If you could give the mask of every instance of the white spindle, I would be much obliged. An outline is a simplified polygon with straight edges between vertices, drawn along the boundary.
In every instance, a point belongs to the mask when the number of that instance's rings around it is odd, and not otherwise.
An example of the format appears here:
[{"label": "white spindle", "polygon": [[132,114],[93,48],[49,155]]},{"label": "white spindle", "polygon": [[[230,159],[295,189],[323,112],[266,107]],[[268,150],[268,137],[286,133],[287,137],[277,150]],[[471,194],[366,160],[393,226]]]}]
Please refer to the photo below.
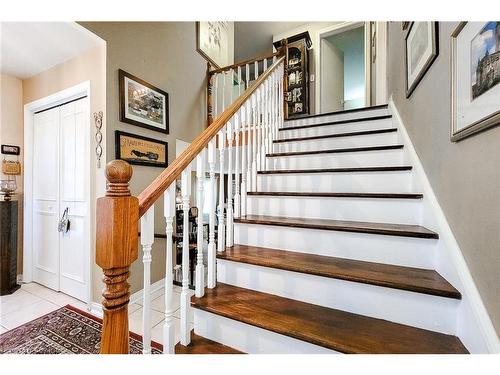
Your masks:
[{"label": "white spindle", "polygon": [[241,210],[240,193],[240,155],[244,147],[240,143],[240,127],[242,110],[240,109],[238,113],[235,116],[234,126],[235,136],[235,143],[236,145],[234,149],[235,151],[235,181],[234,204],[234,217],[239,219]]},{"label": "white spindle", "polygon": [[257,158],[256,163],[257,161],[256,167],[257,171],[261,171],[262,153],[261,147],[262,129],[262,107],[263,103],[262,96],[262,87],[259,87],[257,90],[257,135],[256,139],[257,143],[257,154],[256,156]]},{"label": "white spindle", "polygon": [[229,74],[228,73],[229,77],[230,97],[230,100],[228,104],[229,105],[231,105],[233,103],[234,97],[233,98],[234,92],[234,70],[232,69],[230,69]]},{"label": "white spindle", "polygon": [[233,124],[230,122],[228,122],[226,132],[228,144],[228,168],[227,191],[227,198],[226,221],[226,247],[233,247],[233,190],[232,186],[233,178],[233,138]]},{"label": "white spindle", "polygon": [[238,96],[242,95],[241,94],[241,66],[238,66],[237,73],[238,89]]},{"label": "white spindle", "polygon": [[216,285],[216,256],[215,233],[216,200],[215,190],[216,191],[215,173],[216,161],[216,148],[215,146],[216,142],[215,137],[208,143],[208,161],[210,173],[210,183],[211,191],[209,217],[209,233],[208,256],[208,270],[207,283],[208,288],[214,288]]},{"label": "white spindle", "polygon": [[197,226],[197,254],[196,277],[195,289],[197,297],[202,297],[204,294],[204,282],[205,270],[203,262],[203,247],[205,242],[203,236],[203,224],[204,184],[204,179],[205,175],[204,171],[205,153],[205,148],[198,155],[196,160],[197,190],[197,205],[198,209]]},{"label": "white spindle", "polygon": [[267,58],[264,58],[263,61],[263,67],[264,73],[267,69],[268,63],[267,61]]},{"label": "white spindle", "polygon": [[225,129],[223,128],[218,134],[219,156],[220,162],[219,185],[219,198],[218,221],[218,238],[217,251],[222,253],[225,249],[225,235],[224,212],[224,152],[226,139],[225,134]]},{"label": "white spindle", "polygon": [[273,64],[276,63],[277,59],[277,56],[273,56],[273,60],[272,58]]},{"label": "white spindle", "polygon": [[255,80],[257,80],[259,75],[259,72],[258,63],[256,60],[254,63],[254,74]]},{"label": "white spindle", "polygon": [[248,110],[249,106],[247,102],[247,104],[241,108],[241,117],[240,124],[241,122],[242,141],[241,152],[242,156],[241,167],[241,199],[240,197],[241,203],[240,216],[246,216],[247,184],[247,157],[249,149],[249,145],[248,120]]},{"label": "white spindle", "polygon": [[190,206],[191,184],[191,166],[189,166],[182,172],[181,183],[182,202],[183,214],[183,236],[182,259],[182,286],[180,306],[181,323],[180,326],[180,341],[182,345],[186,346],[190,343],[189,316],[190,301],[189,284],[189,214]]},{"label": "white spindle", "polygon": [[151,252],[154,241],[154,205],[152,205],[150,209],[145,213],[141,219],[141,243],[143,254],[143,259],[142,257],[144,271],[143,274],[143,354],[147,354],[151,353],[151,278],[150,274],[151,262]]},{"label": "white spindle", "polygon": [[247,90],[249,86],[250,76],[250,65],[248,64],[246,64],[245,78],[246,80],[246,88]]},{"label": "white spindle", "polygon": [[173,243],[172,239],[173,231],[173,222],[175,215],[175,183],[172,183],[166,191],[164,195],[164,215],[166,223],[166,266],[165,271],[165,313],[164,311],[165,319],[163,329],[163,354],[174,354],[175,342],[175,332],[174,315],[175,311],[173,301]]},{"label": "white spindle", "polygon": [[221,109],[221,113],[225,111],[226,107],[226,77],[227,75],[225,71],[221,73],[222,77],[222,100]]},{"label": "white spindle", "polygon": [[252,96],[252,123],[253,121],[252,128],[252,155],[251,178],[251,185],[249,191],[256,192],[257,180],[257,140],[256,142],[257,136],[257,115],[258,117],[257,110],[257,95],[255,92]]}]

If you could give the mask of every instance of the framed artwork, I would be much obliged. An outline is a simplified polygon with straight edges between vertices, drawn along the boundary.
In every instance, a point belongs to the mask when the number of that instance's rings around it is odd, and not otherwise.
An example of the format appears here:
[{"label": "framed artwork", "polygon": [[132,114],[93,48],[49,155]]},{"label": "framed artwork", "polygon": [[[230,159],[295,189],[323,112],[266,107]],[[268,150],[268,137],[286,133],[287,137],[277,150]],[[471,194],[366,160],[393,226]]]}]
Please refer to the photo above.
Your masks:
[{"label": "framed artwork", "polygon": [[120,121],[152,130],[158,131],[167,134],[169,133],[169,118],[168,95],[166,92],[150,84],[135,76],[120,69],[119,72],[119,91],[120,113]]},{"label": "framed artwork", "polygon": [[196,22],[196,50],[217,69],[232,64],[232,60],[229,49],[230,32],[231,28],[229,22],[207,21],[209,22]]},{"label": "framed artwork", "polygon": [[432,64],[437,57],[439,52],[438,33],[438,22],[412,22],[405,37],[405,55],[406,77],[406,97],[409,98]]},{"label": "framed artwork", "polygon": [[1,154],[12,155],[20,155],[20,148],[19,146],[9,145],[1,145]]},{"label": "framed artwork", "polygon": [[500,124],[500,22],[496,21],[489,22],[461,22],[451,36],[451,86],[452,91],[451,112],[451,141],[457,141],[474,134]]},{"label": "framed artwork", "polygon": [[124,160],[131,164],[138,165],[151,166],[165,168],[168,164],[168,146],[167,142],[157,140],[116,130],[115,133],[115,154],[116,159]]},{"label": "framed artwork", "polygon": [[408,21],[402,21],[401,24],[402,30],[406,30],[410,24],[410,22]]}]

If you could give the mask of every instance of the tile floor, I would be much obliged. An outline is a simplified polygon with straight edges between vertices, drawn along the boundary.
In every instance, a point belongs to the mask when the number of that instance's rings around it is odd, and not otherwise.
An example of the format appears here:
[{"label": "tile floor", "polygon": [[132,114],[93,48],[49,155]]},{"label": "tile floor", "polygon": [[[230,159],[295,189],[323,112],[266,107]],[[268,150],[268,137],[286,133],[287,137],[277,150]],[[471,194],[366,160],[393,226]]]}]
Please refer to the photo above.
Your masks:
[{"label": "tile floor", "polygon": [[[68,304],[88,312],[86,304],[63,293],[57,292],[36,283],[23,284],[13,295],[0,296],[0,334],[46,314]],[[152,317],[152,340],[163,344],[162,331],[164,320],[164,294],[163,290],[159,290],[152,293],[151,313]],[[142,316],[143,312],[142,301],[138,301],[129,305],[129,325],[132,332],[142,335],[143,331],[142,326]],[[180,296],[181,288],[174,285],[174,305],[176,310],[174,314],[174,319],[176,334],[176,342],[179,342],[180,320]],[[190,311],[189,318],[191,330],[193,327],[193,312]]]}]

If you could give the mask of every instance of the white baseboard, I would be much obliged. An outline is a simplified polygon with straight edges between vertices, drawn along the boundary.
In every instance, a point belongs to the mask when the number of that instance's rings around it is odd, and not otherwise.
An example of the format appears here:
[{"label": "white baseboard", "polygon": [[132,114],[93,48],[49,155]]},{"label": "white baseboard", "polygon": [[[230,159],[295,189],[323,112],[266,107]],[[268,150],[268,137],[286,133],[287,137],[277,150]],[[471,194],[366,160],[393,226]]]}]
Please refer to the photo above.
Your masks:
[{"label": "white baseboard", "polygon": [[462,301],[459,307],[457,323],[457,335],[467,347],[471,353],[500,353],[500,341],[468,268],[463,255],[441,208],[416,151],[407,132],[403,121],[391,96],[389,100],[389,109],[393,116],[393,120],[398,129],[413,169],[414,175],[424,196],[425,201],[429,209],[425,214],[433,217],[423,218],[424,224],[430,224],[432,229],[438,232],[440,237],[440,246],[435,262],[437,271],[450,281],[462,294]]}]

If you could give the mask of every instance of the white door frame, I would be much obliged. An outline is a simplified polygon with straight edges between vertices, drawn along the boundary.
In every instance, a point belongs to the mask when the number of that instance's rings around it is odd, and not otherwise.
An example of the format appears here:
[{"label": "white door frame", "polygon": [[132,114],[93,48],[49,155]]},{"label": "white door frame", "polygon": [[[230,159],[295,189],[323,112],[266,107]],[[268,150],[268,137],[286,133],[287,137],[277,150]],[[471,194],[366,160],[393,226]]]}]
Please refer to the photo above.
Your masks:
[{"label": "white door frame", "polygon": [[316,70],[315,100],[315,111],[317,114],[321,113],[321,43],[321,39],[331,35],[347,31],[358,27],[365,26],[365,47],[364,45],[365,53],[365,106],[371,106],[371,58],[370,60],[371,53],[370,42],[371,44],[370,27],[370,22],[346,21],[329,26],[318,31],[315,42],[318,47],[314,53],[315,55],[315,61],[317,65]]},{"label": "white door frame", "polygon": [[[33,220],[33,137],[34,116],[35,112],[55,106],[60,105],[66,102],[87,96],[88,108],[88,130],[90,134],[92,130],[90,118],[90,80],[55,93],[27,104],[24,107],[24,212],[23,231],[24,235],[23,248],[23,282],[31,282],[33,278],[33,230],[32,226]],[[91,258],[92,234],[92,216],[94,212],[93,208],[94,200],[91,198],[95,195],[94,188],[95,177],[92,171],[92,158],[91,141],[93,135],[88,137],[89,160],[87,160],[87,173],[88,177],[87,200],[89,207],[87,221],[86,225],[88,229],[87,248],[87,257],[88,261],[85,265],[85,272],[87,279],[86,303],[90,302],[92,283],[91,272],[93,263]]]}]

